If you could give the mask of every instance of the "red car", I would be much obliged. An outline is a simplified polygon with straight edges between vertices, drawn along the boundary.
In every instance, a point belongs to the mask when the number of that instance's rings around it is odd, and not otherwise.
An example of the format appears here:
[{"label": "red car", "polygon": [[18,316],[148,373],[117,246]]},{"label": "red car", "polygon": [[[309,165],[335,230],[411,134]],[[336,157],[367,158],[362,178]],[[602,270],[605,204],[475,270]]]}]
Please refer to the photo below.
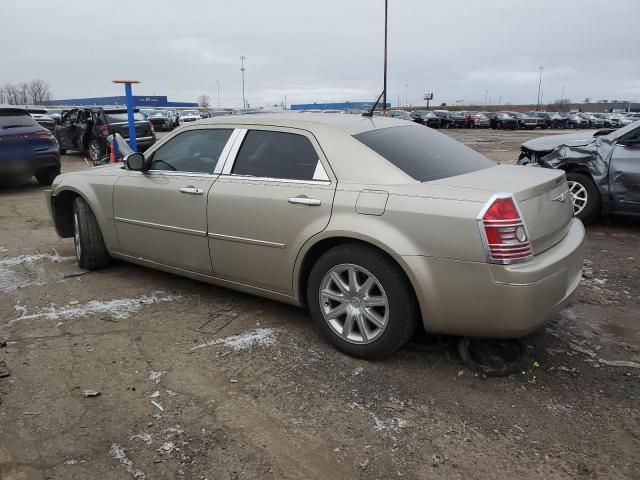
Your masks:
[{"label": "red car", "polygon": [[466,116],[467,122],[467,128],[490,128],[490,119],[481,113],[477,112],[467,112]]}]

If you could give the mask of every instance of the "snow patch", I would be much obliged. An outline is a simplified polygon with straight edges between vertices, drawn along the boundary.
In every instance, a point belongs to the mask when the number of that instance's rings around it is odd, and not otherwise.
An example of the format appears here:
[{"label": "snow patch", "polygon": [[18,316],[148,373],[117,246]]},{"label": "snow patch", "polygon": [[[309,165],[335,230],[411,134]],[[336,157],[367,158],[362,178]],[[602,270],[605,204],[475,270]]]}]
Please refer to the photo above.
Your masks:
[{"label": "snow patch", "polygon": [[174,442],[166,442],[162,444],[162,446],[157,450],[162,454],[166,454],[168,455],[172,453],[176,448],[176,446]]},{"label": "snow patch", "polygon": [[276,344],[276,337],[274,329],[264,328],[260,328],[241,334],[227,337],[219,339],[215,339],[199,345],[192,347],[191,350],[195,350],[216,345],[223,345],[236,351],[248,350],[256,346],[272,346]]},{"label": "snow patch", "polygon": [[148,446],[150,446],[153,442],[154,437],[153,434],[145,432],[141,432],[131,437],[132,440],[140,440],[146,444]]},{"label": "snow patch", "polygon": [[141,470],[135,467],[135,465],[127,456],[124,450],[120,445],[116,444],[112,444],[110,451],[111,456],[119,461],[121,465],[125,467],[126,471],[132,475],[134,479],[145,480],[145,473]]},{"label": "snow patch", "polygon": [[[42,285],[45,283],[34,278],[36,274],[31,267],[27,268],[27,265],[41,262],[46,260],[54,263],[75,260],[75,257],[63,257],[54,251],[54,254],[44,254],[22,255],[16,257],[0,258],[0,292],[10,292],[26,286],[37,285]],[[15,267],[23,266],[23,268],[16,271]]]},{"label": "snow patch", "polygon": [[148,380],[153,381],[157,384],[159,383],[162,376],[168,372],[166,371],[150,371],[149,375]]},{"label": "snow patch", "polygon": [[107,314],[116,319],[125,319],[130,315],[139,311],[143,306],[155,304],[176,301],[183,296],[162,291],[156,291],[148,295],[144,295],[133,298],[126,298],[103,301],[93,300],[83,304],[70,304],[60,307],[53,306],[41,309],[35,313],[28,314],[26,307],[16,304],[15,309],[19,312],[21,312],[21,316],[8,322],[6,326],[10,326],[19,321],[36,319],[47,320],[71,320],[86,317],[92,315],[96,315]]}]

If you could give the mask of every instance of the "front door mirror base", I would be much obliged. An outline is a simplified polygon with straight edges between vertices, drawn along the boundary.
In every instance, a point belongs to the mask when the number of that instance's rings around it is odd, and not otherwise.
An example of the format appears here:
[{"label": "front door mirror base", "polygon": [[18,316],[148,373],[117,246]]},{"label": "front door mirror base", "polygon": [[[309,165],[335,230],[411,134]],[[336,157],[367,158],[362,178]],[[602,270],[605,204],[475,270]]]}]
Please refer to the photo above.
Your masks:
[{"label": "front door mirror base", "polygon": [[135,152],[128,155],[124,158],[124,162],[127,168],[128,169],[134,171],[145,171],[145,159],[143,153]]}]

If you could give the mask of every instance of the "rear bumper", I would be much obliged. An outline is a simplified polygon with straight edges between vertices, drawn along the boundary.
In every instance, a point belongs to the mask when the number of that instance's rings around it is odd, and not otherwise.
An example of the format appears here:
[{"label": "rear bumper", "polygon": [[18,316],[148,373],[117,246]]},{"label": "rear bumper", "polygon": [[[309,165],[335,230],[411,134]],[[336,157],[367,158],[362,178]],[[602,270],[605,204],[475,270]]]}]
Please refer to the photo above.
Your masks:
[{"label": "rear bumper", "polygon": [[38,152],[34,157],[28,158],[17,158],[9,160],[6,159],[0,162],[0,175],[4,178],[20,178],[29,177],[53,168],[60,168],[60,155],[57,148]]},{"label": "rear bumper", "polygon": [[557,244],[548,250],[535,256],[533,260],[523,264],[503,266],[477,262],[470,262],[418,256],[405,256],[400,258],[415,288],[421,309],[424,327],[427,332],[457,335],[493,338],[515,338],[523,336],[538,329],[568,302],[578,287],[581,277],[583,257],[584,228],[579,220],[574,219],[567,235]]}]

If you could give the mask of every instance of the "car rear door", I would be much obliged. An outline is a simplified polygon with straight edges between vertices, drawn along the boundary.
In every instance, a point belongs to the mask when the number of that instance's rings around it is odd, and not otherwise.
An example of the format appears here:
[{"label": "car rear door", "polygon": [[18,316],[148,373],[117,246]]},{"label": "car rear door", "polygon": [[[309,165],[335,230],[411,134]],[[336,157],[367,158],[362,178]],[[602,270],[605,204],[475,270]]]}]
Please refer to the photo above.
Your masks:
[{"label": "car rear door", "polygon": [[620,204],[622,208],[629,207],[635,209],[640,207],[640,126],[625,135],[617,141],[610,158],[609,173],[609,179],[610,193],[613,201]]},{"label": "car rear door", "polygon": [[209,193],[208,212],[209,240],[214,272],[216,276],[233,281],[287,294],[292,294],[293,267],[298,253],[306,241],[326,228],[330,218],[336,184],[319,144],[310,132],[296,129],[269,127],[252,127],[247,130],[241,130],[222,172]]},{"label": "car rear door", "polygon": [[61,149],[75,149],[76,147],[73,142],[73,132],[77,121],[78,109],[73,109],[63,114],[61,122],[56,128],[56,135]]},{"label": "car rear door", "polygon": [[183,132],[171,138],[150,154],[151,168],[149,172],[127,171],[117,181],[114,188],[114,220],[121,253],[192,272],[211,275],[212,271],[207,236],[207,200],[209,191],[219,173],[215,170],[220,158],[225,158],[231,145],[232,128],[195,128]]}]

